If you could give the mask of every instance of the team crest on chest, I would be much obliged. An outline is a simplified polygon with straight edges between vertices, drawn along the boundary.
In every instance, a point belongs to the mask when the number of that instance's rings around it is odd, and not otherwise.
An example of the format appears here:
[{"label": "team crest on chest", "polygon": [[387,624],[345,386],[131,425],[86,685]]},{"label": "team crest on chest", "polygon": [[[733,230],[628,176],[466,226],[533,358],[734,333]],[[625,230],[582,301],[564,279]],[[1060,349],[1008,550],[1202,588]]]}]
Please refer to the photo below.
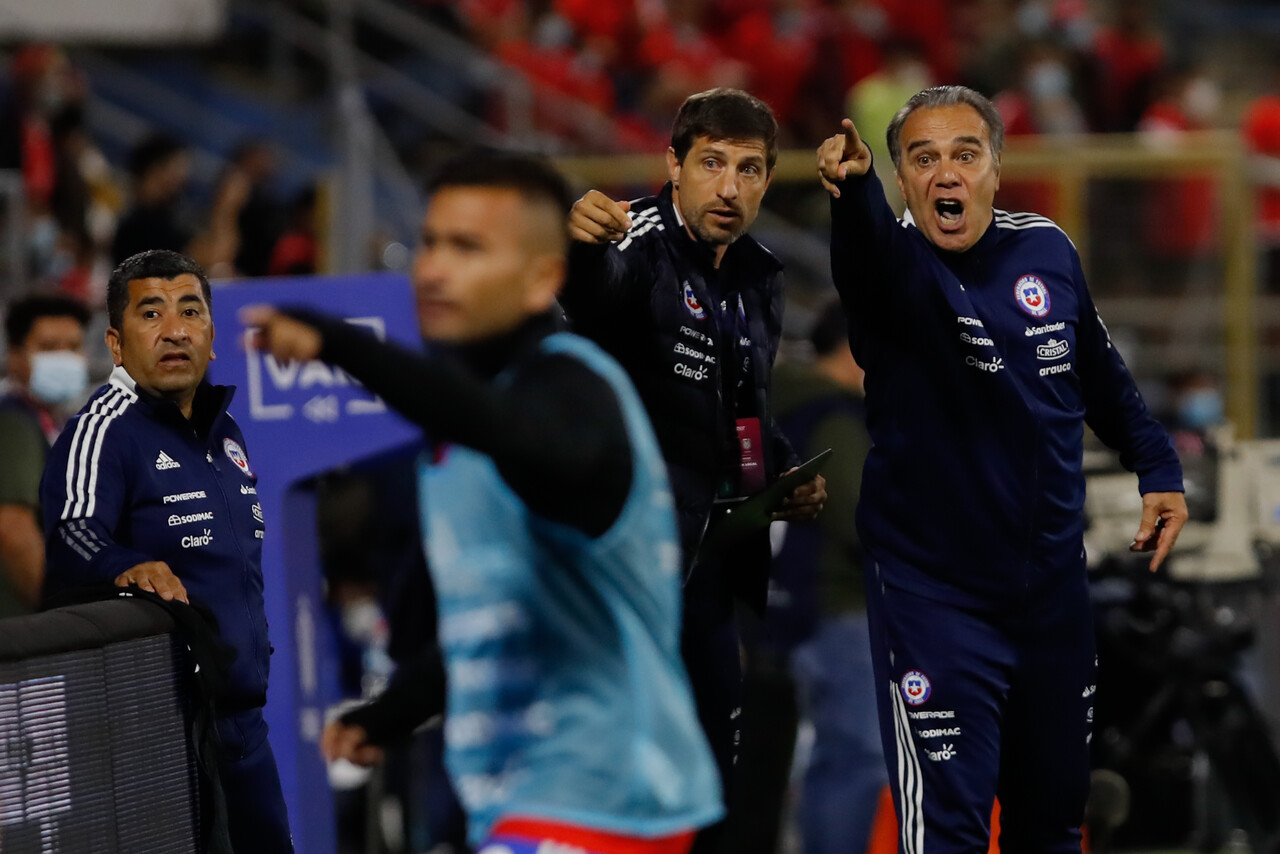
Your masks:
[{"label": "team crest on chest", "polygon": [[903,675],[900,681],[900,691],[905,701],[909,704],[915,706],[923,704],[928,698],[931,692],[931,682],[924,673],[918,670],[910,670]]},{"label": "team crest on chest", "polygon": [[1025,312],[1034,317],[1041,318],[1048,314],[1050,309],[1050,295],[1044,282],[1036,276],[1028,274],[1019,278],[1015,286],[1015,298],[1018,304]]},{"label": "team crest on chest", "polygon": [[247,476],[253,476],[247,460],[247,456],[241,446],[235,440],[226,437],[223,442],[224,451],[227,457]]},{"label": "team crest on chest", "polygon": [[706,315],[705,309],[701,305],[697,299],[688,281],[683,282],[683,298],[685,306],[695,319],[703,319]]}]

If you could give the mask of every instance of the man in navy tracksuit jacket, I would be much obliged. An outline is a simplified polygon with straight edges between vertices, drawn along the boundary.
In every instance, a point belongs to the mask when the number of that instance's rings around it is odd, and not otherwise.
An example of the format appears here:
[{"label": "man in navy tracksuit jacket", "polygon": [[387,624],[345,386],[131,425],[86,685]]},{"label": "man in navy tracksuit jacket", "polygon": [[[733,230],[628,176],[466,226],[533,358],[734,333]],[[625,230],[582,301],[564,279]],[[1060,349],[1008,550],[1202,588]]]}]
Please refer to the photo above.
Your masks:
[{"label": "man in navy tracksuit jacket", "polygon": [[832,268],[849,322],[852,352],[866,371],[868,426],[874,444],[866,464],[857,523],[870,559],[868,601],[882,733],[900,824],[902,854],[986,851],[993,798],[1000,799],[1003,851],[1077,852],[1087,790],[1096,662],[1085,574],[1082,445],[1085,422],[1138,474],[1145,510],[1134,548],[1154,551],[1152,570],[1164,559],[1186,517],[1180,465],[1166,433],[1151,417],[1094,307],[1068,236],[1044,217],[993,210],[1004,128],[987,98],[955,86],[926,90],[912,98],[890,125],[888,140],[911,219],[897,222],[851,121],[818,150],[820,176],[832,195]]},{"label": "man in navy tracksuit jacket", "polygon": [[215,615],[222,638],[237,651],[216,723],[221,744],[220,775],[226,798],[230,838],[236,852],[292,852],[292,844],[278,774],[261,711],[266,699],[270,649],[264,606],[261,555],[264,522],[242,433],[227,411],[234,389],[205,381],[213,335],[208,281],[198,264],[176,253],[155,250],[130,257],[115,270],[108,285],[109,345],[117,368],[63,432],[51,451],[40,489],[47,545],[46,598],[67,589],[101,584],[135,585],[170,599],[199,602]]},{"label": "man in navy tracksuit jacket", "polygon": [[[714,499],[750,495],[799,462],[771,415],[768,387],[782,327],[783,298],[780,262],[746,232],[757,215],[776,160],[776,122],[767,105],[745,92],[716,88],[687,98],[675,118],[667,161],[670,181],[657,196],[617,203],[593,189],[574,205],[569,224],[573,239],[568,278],[560,299],[574,331],[596,342],[624,366],[646,406],[670,473],[688,576],[684,593],[682,653],[694,687],[699,714],[728,790],[738,746],[741,706],[740,654],[733,608],[734,594],[763,613],[770,561],[767,531],[746,538],[727,554],[697,553],[712,517]],[[797,518],[816,516],[826,495],[821,477],[796,489],[787,512]],[[700,836],[697,851],[712,847],[714,832]]]}]

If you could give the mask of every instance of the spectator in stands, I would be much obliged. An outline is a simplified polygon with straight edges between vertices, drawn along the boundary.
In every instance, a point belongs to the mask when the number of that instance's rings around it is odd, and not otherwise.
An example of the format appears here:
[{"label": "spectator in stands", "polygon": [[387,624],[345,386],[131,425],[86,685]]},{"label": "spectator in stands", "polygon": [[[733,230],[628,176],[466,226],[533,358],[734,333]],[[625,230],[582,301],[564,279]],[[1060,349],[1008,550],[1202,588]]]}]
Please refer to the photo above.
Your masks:
[{"label": "spectator in stands", "polygon": [[186,251],[193,241],[196,232],[188,214],[182,207],[182,195],[189,179],[190,157],[185,144],[166,134],[155,134],[144,139],[131,151],[128,166],[132,184],[132,205],[119,221],[111,250],[111,258],[113,266],[140,252],[152,249],[162,249],[180,252]]},{"label": "spectator in stands", "polygon": [[1051,42],[1041,41],[1025,45],[1018,61],[1017,81],[1015,85],[996,95],[993,100],[1005,123],[1006,136],[1029,135],[1053,135],[1083,133],[1087,128],[1083,112],[1074,95],[1072,72],[1066,55]]},{"label": "spectator in stands", "polygon": [[10,67],[12,90],[10,102],[6,105],[0,127],[0,169],[21,170],[29,210],[39,215],[48,211],[55,179],[55,155],[49,127],[49,119],[67,100],[74,88],[74,79],[64,53],[53,45],[39,44],[24,47],[16,53]]},{"label": "spectator in stands", "polygon": [[[1052,42],[1039,41],[1025,44],[1019,57],[1015,84],[996,95],[992,100],[1004,121],[1006,137],[1074,134],[1087,131],[1084,114],[1074,95],[1072,74],[1067,55]],[[1057,185],[1050,181],[1005,180],[999,190],[998,201],[1002,209],[1013,211],[1034,211],[1049,214],[1057,210]]]},{"label": "spectator in stands", "polygon": [[238,247],[234,261],[235,271],[244,276],[266,276],[273,250],[284,228],[285,210],[273,194],[271,186],[277,167],[276,155],[266,140],[250,139],[236,148],[215,192],[214,210],[225,204],[235,205],[234,209],[226,211],[228,218],[234,218]]},{"label": "spectator in stands", "polygon": [[761,4],[745,4],[732,23],[725,27],[717,40],[725,54],[748,66],[748,89],[772,107],[782,129],[790,128],[800,117],[798,111],[803,104],[804,86],[814,76],[829,74],[829,69],[815,69],[816,53],[821,17],[800,0],[775,0]]},{"label": "spectator in stands", "polygon": [[931,73],[919,48],[912,42],[892,40],[883,45],[884,66],[854,85],[847,94],[847,110],[857,127],[867,129],[867,142],[874,154],[874,167],[883,181],[891,181],[893,177],[892,160],[885,142],[885,130],[900,107],[910,97],[931,84]]},{"label": "spectator in stands", "polygon": [[805,854],[861,854],[866,849],[880,791],[887,783],[879,734],[863,580],[865,556],[853,520],[861,483],[863,464],[870,445],[863,402],[863,372],[851,354],[843,310],[834,298],[821,309],[809,335],[816,359],[811,363],[781,363],[774,374],[778,422],[801,456],[808,458],[830,447],[836,451],[824,471],[830,496],[824,514],[813,522],[781,523],[775,526],[775,568],[768,619],[769,635],[793,648],[791,670],[797,684],[802,712],[814,728],[814,739],[800,797],[798,816]]},{"label": "spectator in stands", "polygon": [[[1212,177],[1191,175],[1154,182],[1148,187],[1143,222],[1145,247],[1150,253],[1155,287],[1165,292],[1189,288],[1208,289],[1216,287],[1211,255],[1219,245],[1217,195]],[[1209,129],[1213,126],[1221,100],[1218,83],[1200,69],[1188,68],[1167,75],[1160,87],[1160,96],[1144,112],[1138,127],[1147,146],[1162,148],[1179,145],[1185,133]]]},{"label": "spectator in stands", "polygon": [[1270,91],[1253,101],[1247,108],[1241,120],[1241,131],[1250,154],[1250,173],[1257,193],[1258,227],[1257,233],[1262,255],[1260,275],[1264,288],[1271,293],[1280,292],[1280,64],[1272,70],[1272,86]]},{"label": "spectator in stands", "polygon": [[1120,0],[1115,4],[1113,24],[1097,29],[1092,54],[1096,72],[1094,76],[1096,88],[1086,104],[1094,113],[1091,123],[1094,130],[1101,132],[1133,132],[1155,94],[1155,89],[1165,68],[1166,56],[1163,42],[1151,19],[1149,0]]},{"label": "spectator in stands", "polygon": [[4,326],[8,343],[8,374],[0,389],[0,618],[29,612],[38,604],[44,573],[44,539],[39,522],[39,485],[48,449],[58,434],[71,406],[78,403],[88,384],[83,335],[91,314],[81,302],[61,296],[29,296],[11,303]]},{"label": "spectator in stands", "polygon": [[310,275],[318,271],[317,218],[317,189],[313,185],[299,192],[291,204],[288,225],[273,247],[267,273],[272,276]]},{"label": "spectator in stands", "polygon": [[49,123],[56,161],[55,180],[51,201],[51,213],[58,226],[59,236],[49,274],[63,292],[82,301],[88,300],[90,278],[95,257],[95,245],[90,231],[89,214],[91,203],[91,188],[80,168],[80,160],[89,145],[82,105],[72,104],[59,111]]},{"label": "spectator in stands", "polygon": [[715,87],[742,88],[748,84],[749,70],[746,64],[727,55],[706,30],[705,20],[709,15],[710,0],[687,0],[665,5],[651,15],[642,18],[642,36],[637,49],[637,61],[649,76],[642,107],[655,125],[663,124],[691,94]]},{"label": "spectator in stands", "polygon": [[58,159],[49,120],[64,106],[82,95],[80,84],[63,52],[52,45],[32,45],[18,51],[11,65],[13,87],[11,100],[0,116],[0,169],[21,170],[28,226],[27,247],[30,273],[38,279],[57,273],[53,269],[59,248],[59,227],[52,211],[54,193],[58,178]]},{"label": "spectator in stands", "polygon": [[211,275],[229,275],[238,247],[237,217],[251,189],[247,182],[235,182],[222,188],[210,213],[206,228],[200,230],[184,205],[183,194],[189,178],[190,157],[186,144],[168,134],[156,133],[142,140],[130,153],[129,164],[133,195],[132,206],[119,221],[111,250],[112,265],[117,265],[127,258],[147,250],[161,249],[188,254]]}]

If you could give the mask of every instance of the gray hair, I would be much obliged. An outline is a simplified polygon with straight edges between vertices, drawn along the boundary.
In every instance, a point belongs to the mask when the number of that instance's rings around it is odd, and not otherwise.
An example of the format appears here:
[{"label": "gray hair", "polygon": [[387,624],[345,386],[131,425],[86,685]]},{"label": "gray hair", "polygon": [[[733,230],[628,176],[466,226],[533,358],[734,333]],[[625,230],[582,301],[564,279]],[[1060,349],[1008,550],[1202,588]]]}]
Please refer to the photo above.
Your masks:
[{"label": "gray hair", "polygon": [[911,97],[892,119],[886,131],[886,142],[896,170],[901,166],[900,140],[902,127],[909,116],[918,109],[965,105],[975,109],[988,127],[990,149],[994,158],[998,160],[1003,149],[1004,137],[1004,126],[999,112],[988,98],[968,87],[956,85],[929,87]]}]

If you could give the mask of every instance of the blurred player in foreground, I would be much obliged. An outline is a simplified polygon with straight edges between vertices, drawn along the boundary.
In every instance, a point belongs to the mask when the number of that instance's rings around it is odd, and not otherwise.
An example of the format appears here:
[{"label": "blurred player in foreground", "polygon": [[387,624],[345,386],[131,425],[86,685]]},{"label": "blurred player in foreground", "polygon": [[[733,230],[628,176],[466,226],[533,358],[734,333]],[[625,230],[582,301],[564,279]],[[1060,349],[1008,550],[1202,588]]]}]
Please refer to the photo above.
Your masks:
[{"label": "blurred player in foreground", "polygon": [[[480,851],[534,852],[545,841],[601,853],[682,854],[696,831],[723,812],[715,767],[698,723],[679,652],[680,552],[665,467],[642,406],[621,368],[587,340],[558,331],[554,301],[564,278],[568,196],[561,177],[539,161],[521,156],[475,153],[446,165],[434,183],[413,272],[421,326],[433,349],[428,357],[385,343],[344,322],[298,310],[248,309],[243,320],[258,329],[257,346],[280,360],[318,358],[345,369],[426,431],[431,447],[419,477],[429,562],[439,602],[440,636],[447,671],[446,764],[470,820],[469,837]],[[356,728],[337,724],[323,738],[327,754],[365,761],[377,755]]]}]

